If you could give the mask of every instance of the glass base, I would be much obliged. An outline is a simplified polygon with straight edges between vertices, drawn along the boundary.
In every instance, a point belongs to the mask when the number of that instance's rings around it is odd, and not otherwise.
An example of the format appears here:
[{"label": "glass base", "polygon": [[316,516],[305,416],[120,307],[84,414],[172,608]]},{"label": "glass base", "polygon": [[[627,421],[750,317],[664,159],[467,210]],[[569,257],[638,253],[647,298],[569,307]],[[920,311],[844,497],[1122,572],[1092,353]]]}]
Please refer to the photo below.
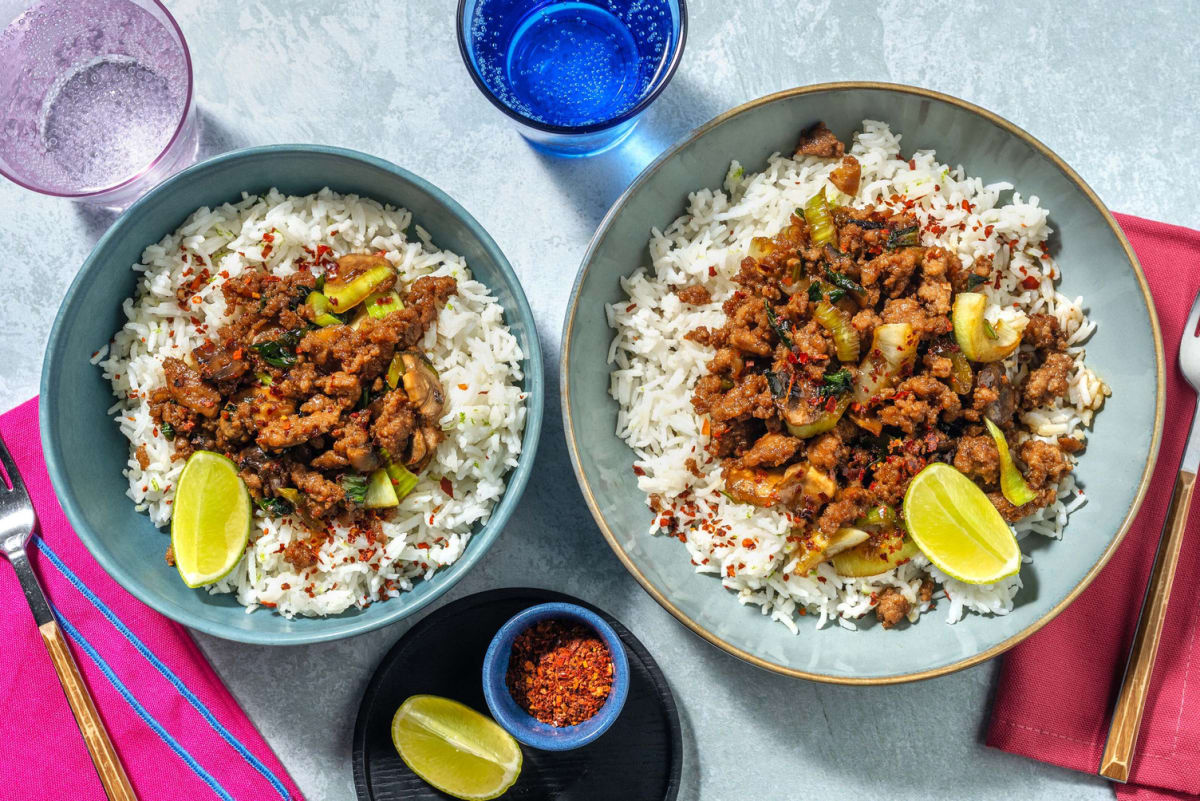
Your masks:
[{"label": "glass base", "polygon": [[551,134],[518,124],[519,131],[534,149],[551,156],[571,158],[585,158],[603,153],[617,146],[629,136],[636,126],[639,116],[606,130],[584,135]]}]

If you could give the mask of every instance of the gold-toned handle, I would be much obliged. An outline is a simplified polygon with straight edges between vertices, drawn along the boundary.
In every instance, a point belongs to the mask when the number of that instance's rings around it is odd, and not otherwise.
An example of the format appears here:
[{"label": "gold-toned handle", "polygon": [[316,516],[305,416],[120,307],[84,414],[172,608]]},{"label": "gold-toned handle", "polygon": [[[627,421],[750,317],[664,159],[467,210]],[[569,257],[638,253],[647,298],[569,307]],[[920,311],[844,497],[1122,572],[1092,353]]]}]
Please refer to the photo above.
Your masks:
[{"label": "gold-toned handle", "polygon": [[41,634],[109,801],[138,801],[71,653],[61,630],[55,621],[50,621],[38,627]]},{"label": "gold-toned handle", "polygon": [[1196,475],[1188,471],[1181,470],[1176,481],[1166,521],[1166,530],[1157,553],[1124,681],[1115,708],[1105,749],[1101,760],[1100,775],[1125,783],[1129,777],[1143,713],[1169,602],[1172,585],[1189,513]]}]

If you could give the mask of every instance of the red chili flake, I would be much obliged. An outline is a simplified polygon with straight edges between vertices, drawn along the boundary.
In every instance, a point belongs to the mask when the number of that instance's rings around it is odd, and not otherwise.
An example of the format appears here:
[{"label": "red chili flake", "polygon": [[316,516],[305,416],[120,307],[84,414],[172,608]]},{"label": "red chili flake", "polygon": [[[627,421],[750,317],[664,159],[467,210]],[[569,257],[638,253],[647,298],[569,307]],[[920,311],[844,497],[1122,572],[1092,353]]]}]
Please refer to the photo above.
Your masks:
[{"label": "red chili flake", "polygon": [[1028,290],[1033,290],[1039,288],[1040,282],[1033,276],[1026,276],[1021,282],[1022,287]]},{"label": "red chili flake", "polygon": [[263,247],[262,252],[262,256],[265,257],[269,256],[271,252],[273,247],[271,244],[268,244]]},{"label": "red chili flake", "polygon": [[710,265],[708,268],[708,273],[710,277],[716,277],[717,271],[715,265]]},{"label": "red chili flake", "polygon": [[632,469],[634,474],[638,476],[645,476],[646,474],[645,470],[638,465],[634,465]]},{"label": "red chili flake", "polygon": [[267,242],[270,243],[274,242],[275,237],[272,233],[268,232],[263,234],[262,239]]},{"label": "red chili flake", "polygon": [[556,727],[577,725],[591,718],[603,707],[611,691],[614,671],[612,657],[606,644],[589,627],[577,622],[557,619],[539,621],[519,634],[513,644],[506,675],[506,686],[517,704],[538,720]]},{"label": "red chili flake", "polygon": [[442,491],[451,498],[454,498],[453,487],[449,479],[445,477],[442,477],[439,484]]},{"label": "red chili flake", "polygon": [[916,169],[915,158],[910,158],[909,162],[908,160],[908,165],[911,170],[915,170]]},{"label": "red chili flake", "polygon": [[289,583],[285,582],[280,585],[282,590],[288,590],[292,587]]},{"label": "red chili flake", "polygon": [[994,225],[989,225],[984,228],[984,237],[990,237],[994,230]]},{"label": "red chili flake", "polygon": [[627,306],[625,310],[627,313],[632,312],[635,308],[636,310],[637,305],[636,303],[632,303]]},{"label": "red chili flake", "polygon": [[968,212],[972,210],[972,205],[965,199],[963,199],[960,205],[962,209]]},{"label": "red chili flake", "polygon": [[831,413],[836,409],[837,405],[837,399],[831,395],[827,400],[825,404],[825,411]]}]

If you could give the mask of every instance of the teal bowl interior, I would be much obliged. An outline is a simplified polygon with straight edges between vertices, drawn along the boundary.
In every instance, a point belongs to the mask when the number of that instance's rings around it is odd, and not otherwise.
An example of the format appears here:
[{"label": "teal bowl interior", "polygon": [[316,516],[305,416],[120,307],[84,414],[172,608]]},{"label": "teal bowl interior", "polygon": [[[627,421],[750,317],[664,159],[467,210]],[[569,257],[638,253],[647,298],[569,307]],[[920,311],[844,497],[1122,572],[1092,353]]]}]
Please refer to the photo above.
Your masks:
[{"label": "teal bowl interior", "polygon": [[[718,646],[763,667],[796,676],[845,683],[886,683],[939,675],[994,656],[1037,629],[1075,597],[1107,561],[1139,505],[1156,456],[1162,421],[1163,357],[1157,322],[1139,266],[1123,235],[1090,189],[1048,149],[1003,119],[953,98],[907,87],[877,84],[831,84],[779,93],[737,108],[700,128],[650,166],[608,212],[584,259],[565,320],[562,350],[562,397],[565,427],[574,467],[594,516],[615,552],[645,588],[685,624]],[[870,624],[855,633],[835,626],[818,632],[801,617],[798,637],[722,589],[717,577],[695,574],[679,541],[646,534],[651,517],[631,469],[634,453],[615,435],[617,404],[608,394],[607,352],[611,337],[603,307],[622,298],[617,279],[650,262],[647,246],[651,225],[662,229],[683,212],[688,193],[702,187],[720,188],[731,159],[738,159],[748,172],[762,168],[773,151],[789,152],[802,128],[822,119],[846,142],[864,119],[885,120],[902,136],[902,152],[935,148],[940,159],[988,182],[1010,180],[1024,196],[1037,195],[1049,211],[1064,295],[1082,295],[1098,329],[1088,345],[1088,361],[1114,392],[1099,415],[1076,473],[1090,501],[1072,515],[1063,540],[1029,539],[1023,546],[1035,559],[1021,570],[1024,583],[1011,613],[1000,618],[970,615],[955,625],[945,625],[943,604],[913,626],[892,632]]]},{"label": "teal bowl interior", "polygon": [[[219,637],[261,644],[295,644],[343,638],[399,620],[434,601],[478,562],[500,533],[524,490],[535,456],[542,418],[543,368],[534,319],[515,273],[491,237],[457,202],[426,181],[390,163],[354,151],[319,146],[281,145],[246,149],[216,157],[173,176],[146,195],[119,218],[87,258],[65,297],[51,332],[41,380],[40,417],[43,445],[49,472],[63,508],[79,536],[106,571],[143,602],[183,624]],[[462,255],[478,280],[490,288],[505,310],[506,320],[525,353],[523,366],[528,406],[520,464],[509,474],[507,488],[487,524],[478,528],[461,559],[397,598],[331,617],[288,619],[264,609],[248,615],[231,595],[188,589],[162,558],[167,536],[133,508],[122,472],[129,446],[105,411],[113,402],[111,388],[88,358],[125,322],[120,304],[136,290],[132,267],[145,247],[173,231],[197,208],[238,200],[243,192],[260,193],[272,187],[299,196],[326,188],[408,208],[437,245]]]}]

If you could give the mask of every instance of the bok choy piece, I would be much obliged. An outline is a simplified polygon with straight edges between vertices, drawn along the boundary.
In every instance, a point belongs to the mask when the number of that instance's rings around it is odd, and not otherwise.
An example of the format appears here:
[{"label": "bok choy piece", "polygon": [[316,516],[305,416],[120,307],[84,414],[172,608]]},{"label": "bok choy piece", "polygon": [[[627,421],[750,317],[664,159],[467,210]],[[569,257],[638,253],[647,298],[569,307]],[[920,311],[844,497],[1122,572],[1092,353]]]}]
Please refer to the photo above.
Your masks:
[{"label": "bok choy piece", "polygon": [[818,246],[834,243],[837,235],[836,226],[823,189],[806,202],[803,208],[803,216],[809,227],[810,239],[813,245]]},{"label": "bok choy piece", "polygon": [[1002,493],[1006,499],[1015,506],[1022,506],[1034,500],[1038,495],[1030,488],[1013,461],[1005,435],[997,425],[989,419],[984,416],[984,422],[996,445],[1000,458],[1000,480]]},{"label": "bok choy piece", "polygon": [[915,361],[919,339],[909,323],[891,323],[877,326],[874,330],[871,348],[859,367],[854,393],[854,401],[864,404],[892,386],[898,376],[911,367]]}]

